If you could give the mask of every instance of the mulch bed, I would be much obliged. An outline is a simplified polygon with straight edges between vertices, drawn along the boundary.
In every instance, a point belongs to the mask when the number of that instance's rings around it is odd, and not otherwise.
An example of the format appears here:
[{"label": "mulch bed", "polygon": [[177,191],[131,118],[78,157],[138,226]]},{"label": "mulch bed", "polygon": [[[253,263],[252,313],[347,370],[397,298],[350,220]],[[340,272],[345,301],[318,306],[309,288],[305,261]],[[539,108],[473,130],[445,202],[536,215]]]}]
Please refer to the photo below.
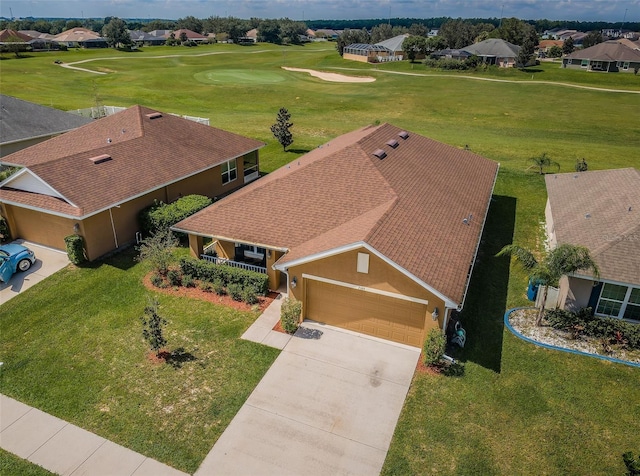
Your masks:
[{"label": "mulch bed", "polygon": [[418,361],[416,365],[416,372],[420,374],[437,375],[441,375],[444,368],[440,367],[428,366],[424,364],[423,354],[421,351]]},{"label": "mulch bed", "polygon": [[258,296],[258,304],[250,305],[240,301],[236,301],[227,295],[220,296],[212,292],[207,292],[200,289],[198,280],[195,287],[174,286],[169,286],[165,288],[159,288],[152,285],[151,280],[152,272],[143,277],[143,284],[148,289],[163,294],[198,299],[225,306],[242,311],[250,311],[255,310],[264,311],[279,294],[271,290],[267,296]]}]

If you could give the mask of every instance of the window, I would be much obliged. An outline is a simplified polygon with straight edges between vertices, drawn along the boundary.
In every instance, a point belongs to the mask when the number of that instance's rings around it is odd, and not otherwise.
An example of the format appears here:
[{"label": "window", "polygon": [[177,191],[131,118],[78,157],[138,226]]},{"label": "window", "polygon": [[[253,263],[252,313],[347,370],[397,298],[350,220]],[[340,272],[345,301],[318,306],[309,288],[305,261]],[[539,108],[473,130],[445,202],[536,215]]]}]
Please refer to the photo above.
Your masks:
[{"label": "window", "polygon": [[222,175],[222,181],[223,185],[236,180],[237,176],[237,169],[236,159],[231,160],[221,165]]},{"label": "window", "polygon": [[623,70],[626,71],[628,70],[630,66],[630,62],[624,62],[623,66]]},{"label": "window", "polygon": [[244,157],[243,165],[244,183],[246,183],[259,177],[258,162],[258,157],[257,153],[253,153]]},{"label": "window", "polygon": [[606,316],[635,320],[640,321],[640,288],[637,288],[609,283],[605,283],[602,289],[596,310],[596,314]]},{"label": "window", "polygon": [[567,61],[567,65],[571,65],[572,63],[572,59],[568,59]]},{"label": "window", "polygon": [[581,66],[582,68],[586,68],[589,64],[589,60],[582,60],[581,62]]}]

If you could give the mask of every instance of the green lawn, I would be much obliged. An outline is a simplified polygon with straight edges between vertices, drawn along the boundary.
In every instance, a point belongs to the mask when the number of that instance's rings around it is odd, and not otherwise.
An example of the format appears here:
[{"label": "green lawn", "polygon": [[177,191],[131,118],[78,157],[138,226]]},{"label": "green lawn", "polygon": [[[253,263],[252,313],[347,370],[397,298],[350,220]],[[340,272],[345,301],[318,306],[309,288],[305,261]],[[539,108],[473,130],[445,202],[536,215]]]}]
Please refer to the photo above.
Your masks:
[{"label": "green lawn", "polygon": [[0,385],[2,393],[66,420],[141,453],[183,470],[193,473],[278,354],[277,350],[238,339],[258,315],[253,312],[241,312],[202,301],[159,295],[161,315],[169,320],[166,330],[169,350],[183,349],[183,355],[172,365],[154,364],[147,359],[148,348],[142,339],[140,317],[151,293],[140,282],[147,266],[134,263],[132,253],[123,253],[93,267],[66,269],[6,303],[0,306],[0,354],[4,363]]},{"label": "green lawn", "polygon": [[[465,365],[464,377],[451,378],[416,375],[384,467],[384,474],[623,474],[622,452],[640,449],[640,370],[535,347],[513,337],[501,324],[505,308],[525,304],[526,275],[493,254],[511,240],[529,247],[539,246],[546,197],[543,176],[525,171],[529,157],[545,152],[569,173],[578,159],[585,158],[591,169],[639,166],[640,134],[640,94],[579,89],[542,82],[552,81],[612,89],[640,90],[640,76],[565,70],[548,63],[529,71],[495,70],[478,73],[441,73],[405,62],[374,66],[341,60],[330,43],[300,47],[212,45],[195,48],[145,48],[144,52],[74,51],[3,60],[0,87],[3,93],[66,109],[90,107],[96,103],[125,106],[138,103],[165,111],[211,118],[212,125],[268,142],[261,152],[261,170],[270,171],[342,133],[378,121],[386,121],[458,147],[464,147],[501,163],[483,245],[463,314],[468,335],[467,347],[459,356]],[[163,300],[178,342],[200,359],[178,371],[166,368],[145,372],[131,363],[142,361],[136,320],[146,292],[135,284],[142,272],[138,264],[126,271],[108,263],[97,269],[64,271],[0,310],[6,370],[2,385],[7,394],[64,418],[72,414],[78,423],[146,454],[191,471],[207,449],[196,440],[214,441],[274,357],[273,353],[235,338],[253,317],[236,317],[227,340],[220,340],[221,317],[214,326],[205,325],[222,311],[210,312],[211,306],[177,299]],[[208,392],[196,393],[203,401],[185,402],[184,393],[202,360],[215,369],[229,365],[230,359],[214,352],[220,346],[239,355],[239,366],[223,371]],[[281,70],[282,65],[325,70],[353,68],[343,73],[376,76],[377,82],[362,84],[328,83],[307,74]],[[295,144],[285,153],[268,130],[281,106],[291,111]],[[256,351],[255,374],[236,394],[235,373]],[[107,75],[66,70],[52,63],[57,57],[66,62],[97,58],[101,60],[78,65]],[[206,438],[161,437],[158,431],[181,434],[207,431]],[[182,403],[185,418],[174,411],[159,418],[152,412]],[[82,399],[64,397],[86,380]],[[136,384],[141,377],[150,380],[148,394],[138,392]],[[20,358],[16,369],[5,356],[7,346]],[[381,70],[420,73],[424,76],[392,75]],[[113,368],[134,369],[118,380]],[[470,75],[476,78],[514,80],[506,83],[463,78]],[[119,298],[124,291],[134,294],[130,304]],[[89,357],[80,365],[76,345]],[[100,309],[85,323],[85,309]],[[70,367],[79,380],[61,377]],[[123,398],[132,403],[134,410],[123,408]],[[130,430],[129,419],[137,421],[135,431]],[[198,428],[216,421],[215,428]]]},{"label": "green lawn", "polygon": [[54,474],[35,464],[31,463],[16,456],[0,448],[0,475],[7,476],[49,476]]}]

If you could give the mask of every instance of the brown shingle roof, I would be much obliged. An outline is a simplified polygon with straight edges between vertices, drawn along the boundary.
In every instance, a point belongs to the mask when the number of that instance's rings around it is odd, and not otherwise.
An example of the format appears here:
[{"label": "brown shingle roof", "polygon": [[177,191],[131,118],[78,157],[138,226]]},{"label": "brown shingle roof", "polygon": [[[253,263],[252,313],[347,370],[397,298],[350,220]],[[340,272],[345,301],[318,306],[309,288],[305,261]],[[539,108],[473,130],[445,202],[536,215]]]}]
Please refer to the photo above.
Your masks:
[{"label": "brown shingle roof", "polygon": [[640,62],[640,52],[629,47],[615,40],[606,41],[584,49],[575,51],[567,56],[567,58],[574,59],[585,59],[599,61],[619,61]]},{"label": "brown shingle roof", "polygon": [[[176,228],[214,237],[265,245],[290,250],[278,263],[286,263],[352,243],[366,243],[454,302],[462,304],[469,268],[473,261],[499,164],[466,151],[411,133],[406,140],[397,138],[402,129],[388,124],[375,127],[368,127],[343,135],[177,224]],[[377,149],[383,149],[387,155],[382,161],[372,154]],[[281,203],[284,211],[274,216],[273,203]],[[399,139],[399,146],[393,148],[386,144],[389,139]],[[462,222],[471,215],[468,225]]]},{"label": "brown shingle roof", "polygon": [[631,168],[577,173],[548,175],[545,178],[556,238],[559,244],[567,243],[585,246],[590,250],[593,258],[599,266],[602,278],[640,285],[640,171]]},{"label": "brown shingle roof", "polygon": [[[167,114],[155,119],[146,116],[158,112],[141,106],[134,106],[124,111],[88,124],[65,134],[4,157],[2,162],[24,166],[79,209],[73,216],[85,216],[171,183],[262,147],[263,143],[249,138]],[[34,200],[31,194],[15,191],[9,194],[3,188],[0,192],[0,200],[31,204]],[[96,165],[89,159],[102,155],[108,155],[113,159]],[[46,206],[47,201],[39,201],[44,205],[38,208],[61,213],[59,206]]]}]

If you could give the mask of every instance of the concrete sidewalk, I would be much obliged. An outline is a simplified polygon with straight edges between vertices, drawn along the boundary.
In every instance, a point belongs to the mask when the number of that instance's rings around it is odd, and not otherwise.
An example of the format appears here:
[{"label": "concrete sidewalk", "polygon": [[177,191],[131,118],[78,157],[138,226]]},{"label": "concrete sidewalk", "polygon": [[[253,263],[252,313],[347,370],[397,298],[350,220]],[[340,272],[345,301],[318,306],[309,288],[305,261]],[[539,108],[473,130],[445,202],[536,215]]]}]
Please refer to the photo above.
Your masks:
[{"label": "concrete sidewalk", "polygon": [[240,338],[283,350],[292,336],[284,333],[272,330],[273,328],[280,319],[280,316],[282,303],[286,296],[280,293],[258,318],[245,332]]},{"label": "concrete sidewalk", "polygon": [[48,414],[6,396],[0,394],[0,447],[9,452],[51,471],[63,475],[86,476],[187,476],[184,473],[112,442]]}]

